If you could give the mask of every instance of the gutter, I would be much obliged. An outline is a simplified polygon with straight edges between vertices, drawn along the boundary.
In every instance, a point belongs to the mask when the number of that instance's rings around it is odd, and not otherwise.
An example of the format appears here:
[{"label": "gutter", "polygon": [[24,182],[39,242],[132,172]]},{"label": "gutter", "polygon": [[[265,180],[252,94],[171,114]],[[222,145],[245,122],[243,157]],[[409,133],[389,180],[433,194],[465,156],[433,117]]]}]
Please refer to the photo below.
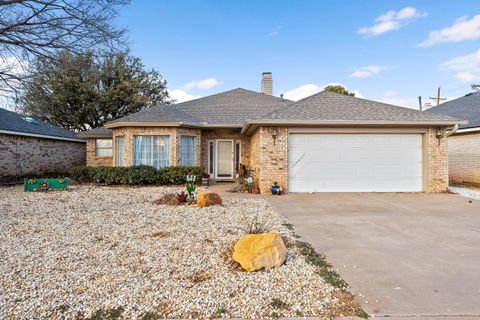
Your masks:
[{"label": "gutter", "polygon": [[286,120],[247,120],[242,128],[241,133],[244,134],[248,134],[251,129],[263,125],[288,126],[316,126],[320,125],[325,126],[449,126],[463,124],[467,124],[467,121],[459,120],[437,120],[401,121],[379,120],[362,120],[358,121],[352,120],[294,120],[290,121]]},{"label": "gutter", "polygon": [[79,142],[86,143],[86,141],[81,139],[59,137],[47,135],[37,134],[27,133],[12,131],[4,130],[0,130],[0,134],[16,135],[21,136],[35,137],[40,138],[56,140]]}]

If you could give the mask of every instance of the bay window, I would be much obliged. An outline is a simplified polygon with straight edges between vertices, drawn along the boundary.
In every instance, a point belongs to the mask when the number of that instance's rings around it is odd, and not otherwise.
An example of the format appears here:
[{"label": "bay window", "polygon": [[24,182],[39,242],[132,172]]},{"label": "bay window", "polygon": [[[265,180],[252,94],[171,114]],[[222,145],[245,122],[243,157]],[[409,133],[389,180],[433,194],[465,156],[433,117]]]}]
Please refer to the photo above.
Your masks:
[{"label": "bay window", "polygon": [[183,166],[194,166],[195,164],[195,137],[193,136],[181,136],[181,151],[180,164]]},{"label": "bay window", "polygon": [[158,169],[163,168],[169,166],[170,146],[170,136],[157,136],[134,136],[134,166],[145,165],[152,166]]}]

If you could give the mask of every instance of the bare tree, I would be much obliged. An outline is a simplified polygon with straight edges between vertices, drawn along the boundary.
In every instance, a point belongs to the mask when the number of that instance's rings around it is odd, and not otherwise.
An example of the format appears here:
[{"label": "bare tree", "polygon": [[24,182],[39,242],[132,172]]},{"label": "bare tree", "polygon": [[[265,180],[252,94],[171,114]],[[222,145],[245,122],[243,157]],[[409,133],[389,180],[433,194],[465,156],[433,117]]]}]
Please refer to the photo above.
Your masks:
[{"label": "bare tree", "polygon": [[22,87],[26,76],[25,70],[32,58],[41,58],[54,59],[58,56],[56,52],[61,50],[73,53],[82,53],[87,51],[104,50],[120,51],[126,49],[125,31],[114,26],[113,20],[117,15],[118,6],[128,4],[129,0],[0,0],[0,95],[15,93]]}]

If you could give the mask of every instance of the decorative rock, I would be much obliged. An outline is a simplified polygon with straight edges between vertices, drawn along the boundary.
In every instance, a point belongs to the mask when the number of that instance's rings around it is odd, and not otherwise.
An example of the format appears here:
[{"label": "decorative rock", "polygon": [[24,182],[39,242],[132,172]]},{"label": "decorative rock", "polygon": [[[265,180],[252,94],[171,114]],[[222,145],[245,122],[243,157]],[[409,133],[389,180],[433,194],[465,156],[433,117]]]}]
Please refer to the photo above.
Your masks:
[{"label": "decorative rock", "polygon": [[247,234],[241,237],[234,247],[233,259],[241,265],[243,269],[250,272],[263,268],[268,269],[280,266],[285,260],[287,252],[285,245],[280,235],[275,232],[268,232],[270,233],[258,234]]},{"label": "decorative rock", "polygon": [[202,208],[214,205],[222,205],[222,199],[218,193],[210,192],[201,192],[198,194],[197,201],[197,205]]}]

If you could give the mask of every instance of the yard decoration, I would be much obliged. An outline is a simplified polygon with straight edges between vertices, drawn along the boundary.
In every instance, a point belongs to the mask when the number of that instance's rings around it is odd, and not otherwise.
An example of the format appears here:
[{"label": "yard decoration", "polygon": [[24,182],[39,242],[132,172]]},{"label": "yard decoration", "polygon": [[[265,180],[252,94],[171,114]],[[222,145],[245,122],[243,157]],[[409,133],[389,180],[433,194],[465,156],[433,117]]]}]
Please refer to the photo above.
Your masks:
[{"label": "yard decoration", "polygon": [[24,191],[49,191],[50,189],[63,190],[67,190],[68,186],[68,178],[50,179],[42,179],[24,178]]},{"label": "yard decoration", "polygon": [[281,189],[280,184],[279,186],[277,182],[274,182],[272,186],[271,187],[271,191],[273,195],[279,195],[281,193]]},{"label": "yard decoration", "polygon": [[197,206],[201,208],[210,206],[215,205],[221,205],[222,203],[222,199],[218,193],[210,192],[201,192],[198,194],[197,201]]},{"label": "yard decoration", "polygon": [[188,175],[186,179],[186,187],[189,197],[193,199],[195,195],[196,185],[195,183],[197,179],[197,176],[193,175]]},{"label": "yard decoration", "polygon": [[210,174],[206,173],[205,172],[202,178],[202,185],[207,186],[209,185]]},{"label": "yard decoration", "polygon": [[268,232],[270,233],[256,234],[247,234],[241,237],[234,247],[233,260],[239,263],[243,269],[249,272],[255,271],[263,268],[268,269],[282,265],[286,258],[287,250],[281,236],[275,232]]}]

